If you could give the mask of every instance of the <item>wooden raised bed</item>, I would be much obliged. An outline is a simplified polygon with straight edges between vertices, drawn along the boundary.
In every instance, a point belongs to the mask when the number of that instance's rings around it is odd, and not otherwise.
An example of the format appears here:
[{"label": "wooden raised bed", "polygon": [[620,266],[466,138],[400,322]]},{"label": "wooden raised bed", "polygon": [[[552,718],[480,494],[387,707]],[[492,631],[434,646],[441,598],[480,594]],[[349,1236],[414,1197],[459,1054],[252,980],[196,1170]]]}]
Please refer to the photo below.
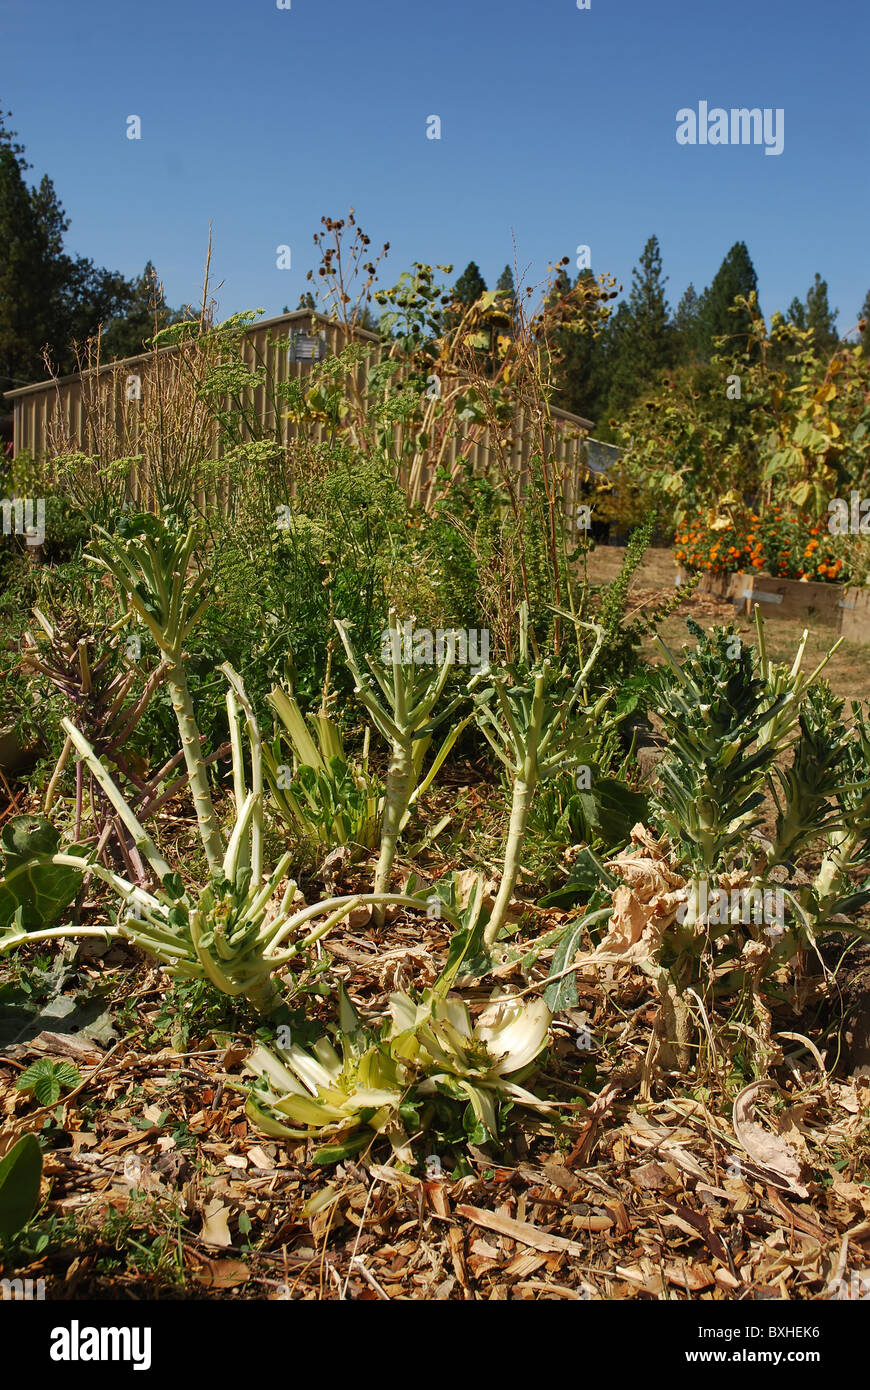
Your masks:
[{"label": "wooden raised bed", "polygon": [[[835,626],[839,634],[852,642],[870,644],[870,588],[849,587],[837,584],[783,579],[760,573],[702,575],[697,592],[710,593],[734,604],[738,610],[748,615],[757,602],[764,613],[779,617],[821,621]],[[680,568],[677,583],[685,583],[690,575]]]}]

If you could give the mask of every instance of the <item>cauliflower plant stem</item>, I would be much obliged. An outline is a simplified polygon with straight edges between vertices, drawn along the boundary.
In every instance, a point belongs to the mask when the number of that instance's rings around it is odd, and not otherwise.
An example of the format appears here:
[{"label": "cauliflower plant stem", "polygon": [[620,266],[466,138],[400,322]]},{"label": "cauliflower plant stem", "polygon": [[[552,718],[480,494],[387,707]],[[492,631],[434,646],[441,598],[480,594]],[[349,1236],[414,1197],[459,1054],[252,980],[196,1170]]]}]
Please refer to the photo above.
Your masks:
[{"label": "cauliflower plant stem", "polygon": [[[382,821],[380,852],[373,885],[375,894],[388,893],[402,822],[411,796],[413,776],[413,760],[410,746],[394,742],[387,775],[384,812]],[[383,925],[383,913],[375,914],[375,923],[379,926]]]},{"label": "cauliflower plant stem", "polygon": [[484,933],[484,943],[488,948],[494,944],[505,922],[508,909],[516,884],[520,869],[520,857],[525,838],[529,813],[537,780],[534,770],[526,768],[524,777],[515,779],[512,796],[511,814],[501,880],[491,916]]},{"label": "cauliflower plant stem", "polygon": [[542,750],[542,731],[548,672],[547,666],[535,675],[530,722],[522,735],[513,719],[501,685],[496,686],[506,723],[512,737],[513,750],[516,760],[513,764],[505,760],[513,779],[510,820],[501,881],[490,918],[484,932],[484,945],[491,949],[504,925],[521,866],[520,859],[527,828],[528,818],[539,777],[539,756]]},{"label": "cauliflower plant stem", "polygon": [[[500,886],[483,937],[485,947],[491,950],[503,928],[521,867],[520,858],[526,834],[529,814],[536,788],[542,776],[547,776],[566,760],[578,735],[571,728],[585,682],[602,644],[603,634],[598,625],[582,623],[596,633],[596,640],[591,654],[575,682],[570,698],[559,711],[547,710],[552,674],[549,662],[544,661],[533,677],[533,691],[527,726],[521,729],[514,715],[504,680],[493,676],[493,684],[499,703],[503,727],[487,712],[479,727],[507,770],[512,782],[511,812]],[[586,713],[590,719],[599,718],[608,698],[606,694]]]},{"label": "cauliflower plant stem", "polygon": [[166,659],[166,681],[177,723],[202,842],[210,871],[214,872],[219,869],[224,851],[208,780],[208,774],[201,752],[201,737],[197,725],[182,659],[179,654],[164,652]]},{"label": "cauliflower plant stem", "polygon": [[[355,681],[355,694],[366,709],[376,728],[389,743],[391,751],[385,790],[379,857],[373,886],[376,897],[388,892],[400,833],[408,812],[418,771],[414,756],[415,741],[427,740],[435,727],[452,713],[459,700],[451,701],[433,720],[433,710],[443,693],[453,662],[452,645],[432,674],[421,672],[420,667],[402,661],[403,635],[394,610],[389,611],[390,658],[386,673],[368,657],[369,666],[383,698],[379,700],[371,680],[364,675],[349,637],[346,624],[336,618],[335,624],[345,650],[347,662]],[[383,904],[377,903],[373,913],[373,922],[376,928],[382,927],[385,919]],[[438,762],[446,750],[442,749]]]}]

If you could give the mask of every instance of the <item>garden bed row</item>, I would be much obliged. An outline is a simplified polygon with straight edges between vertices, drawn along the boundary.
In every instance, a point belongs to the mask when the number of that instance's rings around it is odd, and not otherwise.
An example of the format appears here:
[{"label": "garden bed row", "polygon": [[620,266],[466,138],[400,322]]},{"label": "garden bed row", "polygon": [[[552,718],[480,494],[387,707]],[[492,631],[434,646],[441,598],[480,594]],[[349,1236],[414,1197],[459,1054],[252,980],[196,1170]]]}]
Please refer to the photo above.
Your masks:
[{"label": "garden bed row", "polygon": [[[709,593],[735,604],[738,609],[748,614],[755,603],[761,604],[765,613],[782,618],[814,619],[836,625],[837,632],[851,642],[870,644],[870,589],[819,582],[784,579],[761,573],[734,573],[721,575],[703,574],[697,592]],[[687,571],[679,568],[677,584],[687,583],[691,576]]]}]

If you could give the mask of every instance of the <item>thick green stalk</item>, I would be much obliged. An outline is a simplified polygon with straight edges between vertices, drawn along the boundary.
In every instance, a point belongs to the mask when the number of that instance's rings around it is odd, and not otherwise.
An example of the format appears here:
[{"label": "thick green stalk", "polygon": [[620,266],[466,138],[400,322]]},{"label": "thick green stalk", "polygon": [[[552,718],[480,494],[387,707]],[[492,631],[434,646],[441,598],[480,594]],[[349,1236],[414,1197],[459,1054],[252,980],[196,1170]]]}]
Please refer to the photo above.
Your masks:
[{"label": "thick green stalk", "polygon": [[151,632],[166,662],[166,679],[178,726],[200,832],[210,871],[219,871],[224,851],[220,830],[213,806],[201,745],[183,663],[183,644],[202,613],[208,599],[199,597],[205,582],[204,573],[188,583],[188,568],[196,539],[193,527],[182,540],[175,539],[165,527],[158,543],[152,538],[153,518],[145,527],[144,520],[139,535],[125,544],[104,530],[94,558],[113,575],[126,596],[128,612],[135,613]]},{"label": "thick green stalk", "polygon": [[[235,712],[235,700],[241,707],[245,716],[251,754],[251,789],[254,800],[250,837],[250,863],[252,871],[252,886],[256,888],[261,884],[263,877],[263,792],[262,747],[260,732],[255,713],[246,693],[242,680],[229,663],[224,663],[221,668],[232,688],[228,694],[228,707],[230,714],[230,725],[238,727]],[[236,781],[237,797],[237,809],[241,804],[239,793],[244,791],[244,768],[240,747],[233,743],[234,777]]]},{"label": "thick green stalk", "polygon": [[484,933],[484,942],[488,947],[494,944],[504,923],[520,870],[520,858],[524,842],[534,788],[518,777],[514,782],[509,830],[500,885],[491,916]]},{"label": "thick green stalk", "polygon": [[54,940],[97,938],[104,940],[115,938],[121,934],[118,928],[107,924],[103,926],[88,927],[78,926],[64,926],[34,931],[25,931],[19,936],[11,934],[0,938],[0,956],[24,944]]},{"label": "thick green stalk", "polygon": [[207,773],[202,756],[201,741],[182,661],[179,656],[167,658],[166,679],[179,730],[193,800],[202,841],[210,871],[220,871],[224,853],[224,848],[210,791]]},{"label": "thick green stalk", "polygon": [[520,870],[520,858],[525,838],[529,813],[539,775],[539,755],[541,740],[547,680],[546,669],[535,675],[534,693],[528,726],[524,733],[520,732],[512,715],[502,685],[497,682],[496,687],[503,709],[503,714],[511,735],[510,741],[516,761],[510,766],[513,782],[511,814],[501,882],[491,916],[484,933],[484,942],[489,948],[494,944],[505,922],[508,908]]},{"label": "thick green stalk", "polygon": [[[432,725],[424,735],[435,705],[443,693],[453,663],[445,659],[433,675],[425,680],[420,698],[414,703],[419,686],[415,667],[404,665],[402,659],[403,634],[391,609],[389,617],[391,679],[369,658],[372,674],[383,695],[382,704],[362,673],[344,624],[336,619],[335,624],[345,648],[348,664],[355,680],[355,693],[369,713],[377,729],[391,744],[391,758],[387,779],[381,827],[381,846],[374,884],[375,896],[388,892],[398,838],[407,815],[419,767],[415,767],[415,737],[421,741],[417,743],[418,765],[422,742],[424,747],[428,743]],[[449,735],[425,783],[430,781],[450,745]],[[373,916],[375,926],[382,927],[384,919],[383,904],[376,904]],[[447,706],[435,724],[447,717],[456,705],[456,700]]]},{"label": "thick green stalk", "polygon": [[[389,892],[392,870],[399,836],[412,791],[413,771],[413,761],[410,740],[406,743],[394,742],[386,783],[384,812],[382,821],[380,854],[374,880],[373,890],[376,895]],[[384,921],[384,904],[377,904],[374,910],[373,919],[376,926],[381,927]]]},{"label": "thick green stalk", "polygon": [[273,976],[269,974],[261,977],[253,984],[244,989],[244,996],[256,1011],[262,1015],[267,1016],[277,1011],[285,1001],[280,988]]},{"label": "thick green stalk", "polygon": [[[170,871],[169,866],[160,854],[157,848],[130,808],[107,770],[97,757],[95,751],[82,733],[70,720],[65,717],[60,720],[62,728],[116,812],[133,839],[135,847],[148,861],[157,877],[162,880]],[[95,866],[91,866],[91,872],[95,871]]]}]

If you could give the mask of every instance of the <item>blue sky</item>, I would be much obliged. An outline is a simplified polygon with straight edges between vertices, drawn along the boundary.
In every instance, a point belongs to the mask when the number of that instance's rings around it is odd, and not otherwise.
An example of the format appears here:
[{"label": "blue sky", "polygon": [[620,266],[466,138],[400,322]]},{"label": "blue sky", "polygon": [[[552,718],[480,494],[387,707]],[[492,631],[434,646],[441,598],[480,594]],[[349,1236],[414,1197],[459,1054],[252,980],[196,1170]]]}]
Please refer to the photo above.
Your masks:
[{"label": "blue sky", "polygon": [[[592,0],[588,11],[571,0],[291,0],[290,10],[265,0],[0,0],[0,105],[9,110],[37,177],[47,171],[71,220],[69,249],[131,275],[153,258],[172,304],[189,300],[200,282],[210,218],[214,225],[213,267],[222,311],[295,307],[314,259],[312,236],[323,213],[341,217],[351,203],[374,246],[390,240],[386,284],[413,261],[479,263],[490,286],[513,256],[532,284],[545,275],[547,262],[588,243],[595,272],[610,271],[626,285],[648,235],[659,235],[672,306],[690,280],[701,290],[735,240],[745,239],[759,274],[761,303],[767,314],[805,292],[817,270],[827,279],[841,332],[853,327],[870,282],[867,75],[870,29],[866,0]],[[704,100],[712,106],[784,108],[784,153],[767,157],[762,146],[682,147],[676,143],[676,112]],[[292,270],[276,269],[276,247],[291,245]],[[426,139],[426,119],[436,113],[442,120],[441,140]],[[142,139],[126,139],[126,117],[141,116]]]}]

